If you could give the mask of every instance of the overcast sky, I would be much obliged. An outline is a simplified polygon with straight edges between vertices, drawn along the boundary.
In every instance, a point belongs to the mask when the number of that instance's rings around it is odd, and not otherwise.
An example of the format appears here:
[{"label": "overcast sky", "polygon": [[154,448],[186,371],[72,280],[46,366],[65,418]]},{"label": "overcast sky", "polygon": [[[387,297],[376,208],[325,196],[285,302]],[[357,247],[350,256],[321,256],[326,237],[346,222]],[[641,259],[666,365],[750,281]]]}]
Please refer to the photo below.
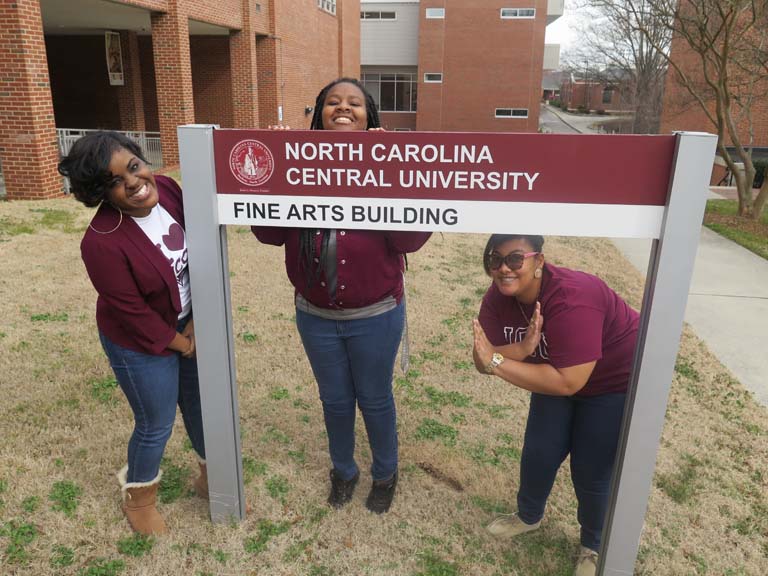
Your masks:
[{"label": "overcast sky", "polygon": [[561,44],[561,53],[566,50],[569,45],[576,40],[576,19],[567,5],[564,14],[553,23],[547,26],[545,42],[549,44]]}]

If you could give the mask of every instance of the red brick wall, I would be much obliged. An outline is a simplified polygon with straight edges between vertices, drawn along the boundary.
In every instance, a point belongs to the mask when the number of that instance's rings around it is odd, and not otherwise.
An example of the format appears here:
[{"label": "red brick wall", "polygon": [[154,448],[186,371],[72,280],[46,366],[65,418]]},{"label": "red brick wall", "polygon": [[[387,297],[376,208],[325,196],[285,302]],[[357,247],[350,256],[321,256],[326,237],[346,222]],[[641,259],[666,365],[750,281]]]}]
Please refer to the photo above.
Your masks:
[{"label": "red brick wall", "polygon": [[[681,84],[675,71],[670,67],[666,79],[661,120],[660,133],[667,133],[678,130],[716,132],[716,127],[707,117],[704,111]],[[765,95],[768,91],[768,82],[762,88],[758,85],[755,90],[756,97],[752,106],[752,118],[754,134],[754,146],[768,146],[768,99]],[[672,43],[671,56],[694,82],[703,82],[700,60],[698,56],[692,52],[681,38],[675,36]],[[740,137],[743,144],[748,144],[749,132],[747,120],[743,117],[738,123]],[[708,108],[714,117],[715,103],[710,99]],[[735,106],[733,112],[737,121],[739,114]],[[728,145],[732,144],[730,138],[726,136]],[[732,75],[737,72],[732,70]]]},{"label": "red brick wall", "polygon": [[[561,96],[570,109],[577,109],[582,107],[586,107],[590,110],[623,111],[628,111],[633,109],[625,92],[632,89],[629,87],[618,87],[614,88],[610,102],[606,103],[603,102],[603,95],[606,85],[599,83],[591,83],[587,84],[581,81],[573,83],[566,81],[561,88]],[[588,94],[585,94],[587,88],[588,86]]]},{"label": "red brick wall", "polygon": [[142,87],[142,98],[144,111],[146,131],[159,131],[159,121],[157,105],[157,93],[155,79],[155,74],[154,59],[151,36],[140,36],[138,39]]},{"label": "red brick wall", "polygon": [[0,2],[0,151],[7,198],[28,199],[53,197],[61,194],[61,178],[57,173],[58,151],[45,45],[39,4],[37,0],[16,0]]},{"label": "red brick wall", "polygon": [[337,14],[339,26],[338,32],[339,48],[339,76],[359,78],[360,72],[360,0],[344,0],[337,2]]},{"label": "red brick wall", "polygon": [[[425,0],[420,3],[419,48],[419,110],[417,124],[420,130],[458,130],[536,132],[538,128],[547,4],[546,0],[513,1],[501,3],[495,0]],[[537,10],[535,19],[501,20],[499,9],[503,7],[533,7]],[[528,108],[528,119],[496,119],[495,108]],[[447,17],[443,20],[425,20],[425,8],[445,7]],[[429,72],[443,72],[442,84],[423,83],[423,76]]]},{"label": "red brick wall", "polygon": [[416,130],[416,122],[417,116],[415,113],[393,112],[380,112],[379,114],[381,123],[384,128],[391,131],[400,128],[406,128],[412,130]]},{"label": "red brick wall", "polygon": [[192,77],[195,113],[195,122],[219,124],[223,127],[233,127],[231,73],[229,47],[229,36],[190,36],[190,50],[192,65]]}]

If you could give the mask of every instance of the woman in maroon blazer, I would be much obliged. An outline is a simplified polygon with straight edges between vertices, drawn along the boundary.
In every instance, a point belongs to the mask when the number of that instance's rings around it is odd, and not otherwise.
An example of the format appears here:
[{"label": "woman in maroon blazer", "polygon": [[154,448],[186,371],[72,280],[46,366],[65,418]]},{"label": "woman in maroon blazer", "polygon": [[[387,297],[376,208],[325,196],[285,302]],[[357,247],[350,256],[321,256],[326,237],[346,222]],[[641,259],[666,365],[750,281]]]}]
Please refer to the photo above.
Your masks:
[{"label": "woman in maroon blazer", "polygon": [[132,528],[142,534],[163,533],[168,530],[155,505],[158,486],[161,477],[160,462],[174,423],[177,403],[181,410],[186,431],[200,460],[201,473],[193,485],[197,494],[207,499],[208,493],[194,335],[181,188],[171,178],[153,175],[138,145],[118,132],[93,132],[78,140],[59,164],[59,172],[69,178],[75,198],[89,207],[99,206],[81,242],[82,257],[97,295],[96,318],[101,342],[119,384],[133,410],[135,426],[127,448],[127,464],[118,474],[123,496],[123,509]]}]

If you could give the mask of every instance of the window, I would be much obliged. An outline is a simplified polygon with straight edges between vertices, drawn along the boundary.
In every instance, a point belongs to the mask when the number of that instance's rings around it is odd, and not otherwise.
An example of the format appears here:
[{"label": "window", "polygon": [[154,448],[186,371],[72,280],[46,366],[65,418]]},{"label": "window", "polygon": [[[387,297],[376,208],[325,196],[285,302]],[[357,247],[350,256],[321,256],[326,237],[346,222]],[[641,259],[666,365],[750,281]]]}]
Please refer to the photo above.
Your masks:
[{"label": "window", "polygon": [[442,83],[443,79],[442,73],[424,73],[424,83]]},{"label": "window", "polygon": [[378,110],[384,112],[415,112],[417,100],[417,75],[413,73],[393,73],[389,74],[375,73],[362,73],[362,82],[367,91],[372,95],[377,104]]},{"label": "window", "polygon": [[495,118],[528,118],[528,109],[520,108],[496,108],[495,113]]},{"label": "window", "polygon": [[426,8],[426,19],[445,19],[445,8]]},{"label": "window", "polygon": [[602,93],[602,103],[605,104],[609,104],[612,102],[613,96],[613,88],[608,87],[610,88],[605,88]]},{"label": "window", "polygon": [[536,10],[533,8],[502,8],[500,11],[500,15],[501,19],[530,19],[535,18],[536,14]]},{"label": "window", "polygon": [[322,10],[330,14],[335,15],[336,13],[336,0],[317,0],[317,7]]},{"label": "window", "polygon": [[396,20],[396,12],[392,11],[361,11],[361,20]]}]

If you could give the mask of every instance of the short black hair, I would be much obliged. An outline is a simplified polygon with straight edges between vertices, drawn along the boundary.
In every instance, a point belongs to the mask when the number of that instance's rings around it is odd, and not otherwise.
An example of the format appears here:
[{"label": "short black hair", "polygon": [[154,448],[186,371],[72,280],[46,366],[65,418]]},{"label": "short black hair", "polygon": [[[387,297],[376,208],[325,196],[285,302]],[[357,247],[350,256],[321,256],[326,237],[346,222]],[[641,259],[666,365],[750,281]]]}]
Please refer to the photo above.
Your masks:
[{"label": "short black hair", "polygon": [[125,149],[138,158],[147,163],[140,146],[134,141],[123,134],[112,131],[96,131],[88,133],[76,141],[67,155],[62,158],[58,165],[58,172],[69,178],[72,193],[77,200],[89,207],[94,207],[104,200],[113,177],[109,167],[113,154],[121,149]]},{"label": "short black hair", "polygon": [[508,241],[521,239],[527,241],[532,247],[534,252],[541,252],[544,244],[544,237],[540,235],[499,234],[492,234],[486,245],[483,255],[483,266],[486,274],[490,275],[490,264],[489,260],[492,253],[498,246]]},{"label": "short black hair", "polygon": [[365,98],[367,117],[367,129],[373,128],[377,128],[381,126],[376,104],[372,96],[358,79],[347,77],[341,77],[327,84],[317,95],[315,105],[313,117],[310,125],[310,129],[315,130],[323,130],[322,115],[322,111],[328,92],[336,85],[342,83],[348,83],[353,85],[360,89]]}]

